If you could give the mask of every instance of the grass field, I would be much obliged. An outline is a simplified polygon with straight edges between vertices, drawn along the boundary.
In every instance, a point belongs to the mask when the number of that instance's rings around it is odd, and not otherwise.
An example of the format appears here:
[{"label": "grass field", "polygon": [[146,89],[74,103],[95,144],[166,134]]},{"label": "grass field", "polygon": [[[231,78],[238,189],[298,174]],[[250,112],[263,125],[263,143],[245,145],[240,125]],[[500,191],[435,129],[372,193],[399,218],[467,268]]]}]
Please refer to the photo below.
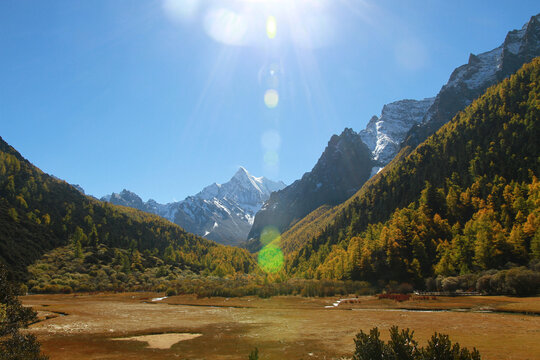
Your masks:
[{"label": "grass field", "polygon": [[[220,298],[200,299],[190,296],[178,296],[157,301],[151,299],[164,295],[147,293],[125,293],[119,294],[69,295],[34,295],[21,298],[24,304],[38,310],[41,321],[31,326],[30,331],[39,337],[44,352],[52,359],[245,359],[254,347],[259,347],[260,359],[337,359],[350,357],[354,347],[353,338],[357,332],[377,326],[387,339],[387,328],[393,325],[415,329],[415,336],[423,345],[435,331],[449,334],[453,341],[458,341],[462,346],[478,348],[485,359],[540,359],[540,317],[532,314],[540,312],[540,298],[478,297],[440,298],[433,300],[412,300],[399,303],[389,300],[379,300],[375,297],[360,297],[353,303],[342,302],[339,306],[329,308],[338,298],[279,297],[264,299],[247,297],[230,299]],[[162,339],[162,348],[151,347],[144,341],[117,339],[161,334],[169,334]],[[182,340],[166,348],[175,337]]]}]

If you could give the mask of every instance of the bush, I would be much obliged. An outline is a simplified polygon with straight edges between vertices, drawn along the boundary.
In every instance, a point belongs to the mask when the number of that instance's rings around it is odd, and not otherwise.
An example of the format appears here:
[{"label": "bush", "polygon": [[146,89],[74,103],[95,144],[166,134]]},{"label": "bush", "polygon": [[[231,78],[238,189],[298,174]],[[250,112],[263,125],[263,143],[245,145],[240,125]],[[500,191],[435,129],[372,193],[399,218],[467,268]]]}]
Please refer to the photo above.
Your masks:
[{"label": "bush", "polygon": [[449,277],[442,280],[442,287],[443,291],[450,292],[455,292],[459,287],[459,282],[458,278],[454,277]]},{"label": "bush", "polygon": [[436,279],[430,277],[425,280],[425,287],[427,291],[437,291],[437,283]]},{"label": "bush", "polygon": [[471,351],[465,348],[462,349],[458,343],[452,344],[448,336],[435,333],[429,341],[426,348],[419,347],[417,342],[413,338],[414,332],[407,329],[399,331],[398,327],[394,326],[390,329],[390,340],[386,343],[380,339],[380,333],[378,329],[373,327],[368,334],[361,331],[357,335],[355,340],[355,352],[353,356],[353,360],[452,360],[481,360],[479,352],[475,349]]},{"label": "bush", "polygon": [[177,295],[177,293],[176,289],[172,288],[168,288],[166,291],[166,296],[168,297]]},{"label": "bush", "polygon": [[522,268],[513,268],[515,269],[508,270],[506,274],[505,288],[511,293],[518,296],[522,296],[535,295],[539,292],[540,288],[540,273],[529,270]]},{"label": "bush", "polygon": [[421,351],[422,354],[420,358],[426,360],[430,359],[451,360],[480,360],[481,358],[479,352],[474,348],[472,352],[465,348],[461,349],[459,343],[452,344],[448,336],[448,335],[439,334],[435,333],[428,342],[427,347]]},{"label": "bush", "polygon": [[397,288],[397,292],[401,294],[409,294],[413,292],[414,288],[412,284],[406,283],[401,283]]},{"label": "bush", "polygon": [[361,331],[357,335],[355,341],[355,352],[352,360],[375,360],[384,359],[385,349],[386,351],[386,345],[380,338],[380,334],[379,329],[375,327],[367,334]]},{"label": "bush", "polygon": [[486,293],[490,293],[491,291],[491,275],[484,275],[479,278],[476,283],[476,290],[479,292]]},{"label": "bush", "polygon": [[250,354],[248,360],[257,360],[259,359],[258,352],[258,348],[255,348]]}]

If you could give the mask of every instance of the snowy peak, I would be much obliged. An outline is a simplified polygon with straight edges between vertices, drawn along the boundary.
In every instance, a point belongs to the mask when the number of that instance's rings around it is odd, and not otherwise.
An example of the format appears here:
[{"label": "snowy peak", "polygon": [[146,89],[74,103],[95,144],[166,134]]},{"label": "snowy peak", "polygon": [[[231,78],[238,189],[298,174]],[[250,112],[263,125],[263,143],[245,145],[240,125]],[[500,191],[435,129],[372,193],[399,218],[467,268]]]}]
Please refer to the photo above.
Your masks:
[{"label": "snowy peak", "polygon": [[375,116],[371,118],[365,129],[359,133],[363,141],[371,151],[377,167],[372,170],[373,175],[382,167],[392,160],[404,144],[413,148],[451,119],[458,111],[462,110],[488,88],[516,71],[525,63],[540,55],[540,15],[535,15],[519,30],[510,31],[507,35],[503,44],[495,49],[476,55],[470,53],[468,63],[455,69],[447,82],[436,97],[422,100],[403,100],[384,105],[380,117]]},{"label": "snowy peak", "polygon": [[220,200],[227,199],[250,207],[250,209],[259,209],[263,202],[267,200],[272,192],[280,190],[286,186],[282,181],[277,182],[261,177],[256,177],[250,174],[244,167],[240,167],[231,179],[227,182],[223,184],[213,184],[206,187],[199,193],[194,196],[206,200],[216,199]]},{"label": "snowy peak", "polygon": [[216,183],[214,183],[206,187],[200,192],[196,195],[194,196],[204,199],[211,199],[218,196],[221,187],[222,186]]},{"label": "snowy peak", "polygon": [[188,231],[208,238],[224,244],[233,245],[245,240],[253,222],[255,214],[269,197],[272,192],[280,190],[286,186],[283,182],[275,182],[262,177],[252,176],[244,167],[240,167],[234,175],[227,183],[221,184],[214,183],[206,187],[194,196],[189,196],[182,201],[166,204],[160,204],[151,199],[145,202],[136,194],[125,189],[121,192],[105,196],[101,200],[120,205],[132,207],[161,216],[179,225]]},{"label": "snowy peak", "polygon": [[238,181],[242,181],[246,179],[250,179],[252,177],[249,173],[244,167],[240,166],[236,173],[235,174],[231,179],[237,179]]},{"label": "snowy peak", "polygon": [[539,46],[539,34],[538,32],[540,28],[540,14],[535,16],[534,16],[519,30],[514,30],[509,32],[502,46],[505,51],[517,55],[521,53],[528,52],[537,50]]},{"label": "snowy peak", "polygon": [[373,159],[382,165],[386,165],[396,154],[406,135],[413,125],[421,122],[430,106],[433,104],[434,98],[429,98],[422,100],[402,100],[385,105],[382,110],[380,117],[373,116],[369,122],[366,128],[359,133],[362,140],[368,147],[372,153]]}]

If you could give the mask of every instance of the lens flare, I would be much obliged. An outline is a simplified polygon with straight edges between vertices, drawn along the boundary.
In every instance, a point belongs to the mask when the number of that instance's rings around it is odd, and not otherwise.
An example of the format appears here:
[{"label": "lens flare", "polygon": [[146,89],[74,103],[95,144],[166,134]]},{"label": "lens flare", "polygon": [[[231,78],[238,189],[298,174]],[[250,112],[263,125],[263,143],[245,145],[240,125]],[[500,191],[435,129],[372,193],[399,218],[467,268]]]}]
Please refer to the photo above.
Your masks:
[{"label": "lens flare", "polygon": [[264,101],[267,107],[271,109],[277,107],[277,106],[279,102],[279,95],[276,89],[270,89],[268,90],[267,90],[264,96]]},{"label": "lens flare", "polygon": [[279,243],[281,239],[281,235],[279,231],[276,227],[272,226],[268,226],[263,229],[263,230],[260,237],[261,244],[265,246],[274,243],[274,245],[279,246]]},{"label": "lens flare", "polygon": [[199,9],[200,5],[200,0],[163,0],[163,8],[166,14],[172,18],[173,20],[186,21],[190,20],[195,17]]},{"label": "lens flare", "polygon": [[261,269],[267,273],[277,273],[283,268],[284,264],[284,258],[283,253],[279,247],[272,245],[268,245],[263,248],[259,253],[258,258],[258,263]]},{"label": "lens flare", "polygon": [[264,162],[266,166],[273,167],[277,167],[277,166],[279,163],[279,155],[276,151],[270,150],[271,151],[267,151],[264,155]]},{"label": "lens flare", "polygon": [[274,227],[270,226],[264,228],[261,234],[260,240],[264,247],[259,253],[258,258],[258,263],[260,268],[267,273],[277,273],[284,267],[284,258],[282,250],[280,248],[280,242],[281,238],[279,230]]},{"label": "lens flare", "polygon": [[269,39],[273,39],[276,37],[277,33],[277,22],[275,17],[273,16],[269,16],[267,19],[266,28],[267,36]]},{"label": "lens flare", "polygon": [[268,130],[262,135],[261,140],[261,146],[266,150],[271,150],[275,151],[279,150],[279,149],[281,145],[281,137],[278,131],[274,130]]}]

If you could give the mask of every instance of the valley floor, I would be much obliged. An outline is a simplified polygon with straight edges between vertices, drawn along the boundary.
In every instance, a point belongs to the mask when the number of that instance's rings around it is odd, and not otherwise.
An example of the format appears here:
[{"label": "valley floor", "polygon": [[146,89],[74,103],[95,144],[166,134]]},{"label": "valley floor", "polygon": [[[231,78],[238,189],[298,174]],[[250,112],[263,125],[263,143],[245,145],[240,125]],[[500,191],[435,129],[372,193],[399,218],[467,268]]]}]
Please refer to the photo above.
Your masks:
[{"label": "valley floor", "polygon": [[[246,359],[255,346],[259,348],[260,359],[338,359],[351,356],[354,348],[353,340],[357,332],[377,326],[386,340],[391,325],[415,330],[415,337],[423,345],[435,331],[449,334],[451,339],[468,348],[478,347],[483,359],[540,359],[540,298],[478,297],[438,298],[434,300],[413,300],[399,303],[370,296],[360,297],[352,303],[343,301],[337,307],[333,305],[338,298],[275,297],[267,300],[251,297],[229,299],[221,298],[201,299],[191,296],[177,296],[159,300],[163,295],[152,293],[123,293],[119,294],[35,295],[22,297],[23,304],[37,310],[42,321],[31,326],[30,331],[38,336],[44,353],[52,359]],[[167,333],[164,337],[142,337],[152,342],[124,339],[136,336],[157,335]],[[161,348],[152,347],[153,342]]]}]

